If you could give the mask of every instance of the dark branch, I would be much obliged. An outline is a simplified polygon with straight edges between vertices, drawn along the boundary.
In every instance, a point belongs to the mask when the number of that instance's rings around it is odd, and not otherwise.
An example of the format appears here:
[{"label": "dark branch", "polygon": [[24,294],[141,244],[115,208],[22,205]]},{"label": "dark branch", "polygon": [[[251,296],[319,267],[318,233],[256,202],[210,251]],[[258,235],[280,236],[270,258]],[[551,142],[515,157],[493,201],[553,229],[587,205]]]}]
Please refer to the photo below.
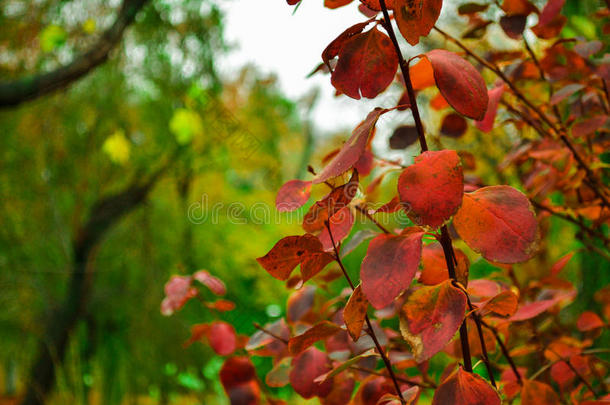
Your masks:
[{"label": "dark branch", "polygon": [[0,82],[0,108],[16,106],[26,101],[34,99],[57,90],[65,88],[75,81],[81,78],[106,61],[110,52],[120,41],[126,28],[133,22],[138,11],[146,4],[149,0],[124,0],[116,20],[113,24],[88,51],[74,59],[70,64],[61,67],[53,71],[23,78],[8,82]]}]

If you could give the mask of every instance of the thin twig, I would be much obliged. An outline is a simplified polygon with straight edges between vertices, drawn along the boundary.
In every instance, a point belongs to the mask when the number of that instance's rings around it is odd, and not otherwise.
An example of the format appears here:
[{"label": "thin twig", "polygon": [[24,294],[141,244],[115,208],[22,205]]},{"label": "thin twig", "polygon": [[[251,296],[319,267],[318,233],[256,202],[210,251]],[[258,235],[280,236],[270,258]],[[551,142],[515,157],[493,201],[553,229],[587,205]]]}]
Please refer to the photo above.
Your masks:
[{"label": "thin twig", "polygon": [[478,314],[477,314],[468,294],[465,292],[469,308],[471,312],[471,316],[475,323],[477,330],[481,347],[482,354],[482,358],[487,370],[490,381],[497,390],[497,386],[493,375],[493,372],[489,358],[481,325],[481,320]]},{"label": "thin twig", "polygon": [[[408,384],[422,388],[429,389],[435,389],[437,384],[431,385],[425,384],[408,379],[398,376],[397,375],[397,379],[402,382]],[[388,378],[388,376],[381,372],[374,370],[358,366],[351,366],[348,368],[355,370],[363,372],[370,374],[384,377]]]},{"label": "thin twig", "polygon": [[255,328],[269,335],[279,341],[280,341],[285,344],[288,345],[289,341],[288,340],[281,337],[266,329],[259,324],[255,322],[254,321],[253,325]]},{"label": "thin twig", "polygon": [[356,205],[356,209],[363,214],[377,226],[380,230],[386,234],[391,234],[391,232],[377,221],[368,211],[366,208],[359,205]]},{"label": "thin twig", "polygon": [[[365,319],[368,329],[368,333],[376,347],[394,384],[397,394],[400,399],[402,404],[407,404],[403,396],[396,376],[394,372],[390,361],[378,340],[369,318],[366,314]],[[328,220],[324,222],[329,234],[335,255],[335,259],[339,265],[352,290],[355,290],[355,286],[345,268],[340,257]]]},{"label": "thin twig", "polygon": [[496,340],[499,345],[502,352],[504,356],[508,362],[512,370],[516,377],[519,384],[522,385],[523,383],[522,378],[514,361],[507,348],[495,327],[491,326],[481,319],[481,324],[487,328],[493,333]]}]

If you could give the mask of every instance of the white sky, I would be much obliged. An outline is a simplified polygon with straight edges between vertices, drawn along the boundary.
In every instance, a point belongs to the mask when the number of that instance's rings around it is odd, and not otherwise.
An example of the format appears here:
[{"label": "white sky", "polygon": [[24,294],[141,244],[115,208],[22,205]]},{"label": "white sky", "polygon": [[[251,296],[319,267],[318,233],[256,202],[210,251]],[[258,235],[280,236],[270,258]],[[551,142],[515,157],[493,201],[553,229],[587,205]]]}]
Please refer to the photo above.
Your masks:
[{"label": "white sky", "polygon": [[249,63],[256,65],[264,73],[272,73],[277,74],[282,92],[291,99],[296,100],[306,95],[315,87],[320,87],[320,96],[314,113],[314,121],[317,129],[323,131],[332,131],[342,129],[352,130],[380,101],[354,100],[344,96],[334,98],[334,89],[330,83],[330,75],[317,74],[307,80],[306,76],[321,62],[321,54],[327,44],[348,27],[366,19],[357,9],[359,1],[335,10],[323,8],[323,0],[304,0],[293,16],[294,6],[288,6],[285,0],[224,0],[219,4],[225,15],[225,32],[227,41],[237,47],[219,62],[221,75],[232,78],[240,68]]}]

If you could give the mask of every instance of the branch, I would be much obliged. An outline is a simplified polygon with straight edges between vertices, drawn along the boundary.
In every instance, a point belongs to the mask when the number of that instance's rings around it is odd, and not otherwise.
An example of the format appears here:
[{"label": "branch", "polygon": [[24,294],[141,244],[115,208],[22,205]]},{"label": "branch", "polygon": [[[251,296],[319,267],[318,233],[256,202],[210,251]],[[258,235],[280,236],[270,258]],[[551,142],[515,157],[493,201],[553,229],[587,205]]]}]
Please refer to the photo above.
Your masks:
[{"label": "branch", "polygon": [[[398,59],[410,102],[410,106],[415,123],[422,152],[428,151],[424,130],[416,99],[416,95],[410,77],[410,73],[408,64],[403,57],[393,29],[387,7],[384,0],[380,0],[380,5],[383,13],[384,19],[383,25],[391,39]],[[454,254],[451,239],[449,235],[447,227],[443,226],[441,229],[442,234],[441,241],[450,277],[457,282],[457,279],[454,264]],[[469,372],[472,372],[472,365],[467,331],[466,318],[460,327],[460,338],[464,364],[464,369]]]},{"label": "branch", "polygon": [[[394,372],[390,360],[386,355],[377,338],[369,318],[366,314],[365,319],[367,326],[369,335],[372,339],[387,369],[392,380],[398,396],[402,404],[406,404],[406,403],[399,385],[397,377]],[[341,259],[328,221],[325,221],[325,225],[328,231],[335,255],[336,260],[340,267],[353,292],[356,289],[344,266]]]},{"label": "branch", "polygon": [[496,340],[499,345],[502,352],[507,361],[508,361],[511,368],[516,377],[519,384],[522,385],[523,383],[522,378],[513,359],[495,327],[492,326],[486,323],[484,320],[480,319],[481,324],[487,328],[493,333]]},{"label": "branch", "polygon": [[391,234],[393,232],[391,232],[377,221],[369,212],[367,208],[359,205],[354,206],[357,210],[363,214],[377,226],[383,233],[387,234]]},{"label": "branch", "polygon": [[57,90],[68,87],[71,83],[79,79],[106,61],[110,52],[120,41],[126,28],[133,22],[138,11],[146,4],[148,0],[124,0],[118,15],[113,24],[89,50],[75,59],[69,64],[61,67],[53,71],[23,78],[8,82],[0,82],[0,108],[16,106],[26,101],[34,99]]}]

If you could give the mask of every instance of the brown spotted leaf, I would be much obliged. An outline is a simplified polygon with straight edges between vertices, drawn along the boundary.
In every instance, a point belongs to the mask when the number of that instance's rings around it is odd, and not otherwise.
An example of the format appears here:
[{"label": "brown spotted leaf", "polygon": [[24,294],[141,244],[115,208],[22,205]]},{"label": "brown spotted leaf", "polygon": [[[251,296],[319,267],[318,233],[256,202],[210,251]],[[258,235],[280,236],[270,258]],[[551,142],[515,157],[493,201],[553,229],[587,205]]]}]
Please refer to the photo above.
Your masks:
[{"label": "brown spotted leaf", "polygon": [[503,263],[517,263],[526,261],[534,255],[537,249],[538,235],[537,221],[532,207],[527,197],[517,190],[508,186],[492,186],[482,188],[474,192],[464,194],[462,205],[454,217],[453,223],[457,232],[469,247],[480,253],[488,260]]},{"label": "brown spotted leaf", "polygon": [[408,215],[416,225],[425,225],[433,227],[440,227],[456,213],[462,202],[463,190],[463,176],[460,158],[456,152],[451,150],[427,151],[415,158],[414,164],[404,169],[398,181],[398,193]]},{"label": "brown spotted leaf", "polygon": [[442,0],[395,0],[394,15],[396,22],[401,33],[410,45],[417,45],[421,36],[427,36],[435,24],[440,14],[443,2]]},{"label": "brown spotted leaf", "polygon": [[274,277],[282,281],[287,280],[295,267],[313,255],[317,255],[323,253],[322,245],[318,238],[310,234],[304,234],[306,235],[289,236],[282,239],[264,256],[256,259],[261,266]]},{"label": "brown spotted leaf", "polygon": [[331,83],[337,90],[354,99],[360,99],[361,97],[374,98],[388,87],[394,79],[398,66],[398,59],[389,37],[374,27],[365,33],[357,34],[345,41],[338,54],[339,60],[331,76]]},{"label": "brown spotted leaf", "polygon": [[445,50],[435,49],[425,54],[432,65],[436,84],[444,98],[456,111],[465,116],[477,120],[483,120],[488,106],[488,95],[485,83],[481,75],[474,66],[461,57],[454,53]]},{"label": "brown spotted leaf", "polygon": [[422,238],[424,233],[421,228],[414,227],[404,234],[398,236],[387,234],[380,235],[371,241],[361,267],[361,276],[363,293],[374,308],[379,309],[386,307],[404,290],[408,288],[419,266],[422,250]]},{"label": "brown spotted leaf", "polygon": [[444,380],[441,385],[437,388],[434,394],[432,405],[501,405],[501,400],[497,392],[480,376],[476,374],[467,372],[460,367],[457,371]]},{"label": "brown spotted leaf", "polygon": [[453,285],[452,281],[448,280],[436,286],[421,287],[410,295],[400,311],[400,329],[403,337],[411,347],[416,361],[420,363],[429,359],[444,348],[453,337],[464,319],[466,306],[466,297],[464,293]]}]

